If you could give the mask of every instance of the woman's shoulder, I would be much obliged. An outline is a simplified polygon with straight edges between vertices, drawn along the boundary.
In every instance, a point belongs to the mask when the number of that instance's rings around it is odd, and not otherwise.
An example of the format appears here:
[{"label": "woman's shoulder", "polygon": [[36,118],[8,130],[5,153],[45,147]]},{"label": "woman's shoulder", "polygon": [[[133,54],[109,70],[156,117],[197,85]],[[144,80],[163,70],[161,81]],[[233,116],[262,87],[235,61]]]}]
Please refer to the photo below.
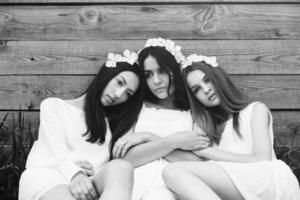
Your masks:
[{"label": "woman's shoulder", "polygon": [[40,107],[41,111],[42,110],[51,108],[52,109],[59,107],[60,107],[60,106],[63,102],[63,100],[59,98],[55,97],[50,97],[45,99],[41,102]]},{"label": "woman's shoulder", "polygon": [[255,113],[269,113],[269,109],[265,103],[259,101],[255,101],[250,103],[242,110],[241,111],[242,116],[244,114],[245,114],[249,116],[251,116]]}]

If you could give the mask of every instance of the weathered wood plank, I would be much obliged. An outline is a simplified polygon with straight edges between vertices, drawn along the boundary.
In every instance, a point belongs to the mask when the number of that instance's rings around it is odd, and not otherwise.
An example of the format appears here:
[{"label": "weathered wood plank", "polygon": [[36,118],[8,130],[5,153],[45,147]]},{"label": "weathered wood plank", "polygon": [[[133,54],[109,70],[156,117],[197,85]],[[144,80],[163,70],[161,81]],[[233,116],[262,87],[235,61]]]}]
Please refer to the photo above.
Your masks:
[{"label": "weathered wood plank", "polygon": [[[295,139],[293,143],[293,145],[300,145],[300,111],[272,111],[272,113],[274,121],[273,128],[274,126],[274,134],[278,145],[282,145],[291,144],[291,141],[294,135],[295,134],[296,134]],[[33,112],[23,111],[22,113],[24,116],[25,121],[24,122],[25,127],[26,127],[25,131],[26,133],[30,123],[32,127],[32,132],[33,134],[38,127],[39,125],[39,112]],[[9,115],[8,114],[7,122],[11,127],[13,123],[13,114],[17,119],[18,115],[18,111],[11,111]],[[0,113],[0,123],[6,113],[6,112],[2,111]],[[297,128],[298,126],[298,130],[294,130]]]},{"label": "weathered wood plank", "polygon": [[150,3],[203,3],[209,3],[207,2],[214,3],[220,3],[218,2],[227,3],[233,3],[231,2],[238,3],[297,3],[300,1],[296,0],[247,0],[1,0],[0,4],[3,3],[100,3]]},{"label": "weathered wood plank", "polygon": [[[95,74],[101,65],[105,62],[106,56],[109,52],[116,52],[120,53],[125,49],[136,51],[143,47],[145,40],[109,40],[107,41],[16,41],[3,42],[0,48],[0,75],[48,74]],[[266,40],[262,41],[256,40],[238,40],[234,41],[222,40],[177,40],[176,43],[182,46],[185,56],[194,53],[200,53],[204,55],[217,56],[219,65],[223,68],[230,74],[300,74],[300,40]]]},{"label": "weathered wood plank", "polygon": [[264,75],[251,75],[247,76],[241,75],[231,75],[232,79],[235,84],[250,97],[256,100],[264,101],[270,108],[275,109],[300,109],[300,76],[296,75],[288,75],[284,76],[276,75],[272,76]]},{"label": "weathered wood plank", "polygon": [[229,5],[215,4],[165,5],[156,4],[154,5],[124,5],[80,6],[0,6],[0,40],[88,40],[111,39],[143,39],[160,36],[176,39],[199,39],[203,40],[210,39],[288,39],[300,39],[300,4],[228,4]]},{"label": "weathered wood plank", "polygon": [[89,82],[94,76],[6,76],[2,76],[0,80],[0,99],[1,105],[0,109],[19,109],[20,107],[23,109],[38,109],[41,101],[45,98],[51,96],[55,96],[66,99],[80,96],[85,90]]},{"label": "weathered wood plank", "polygon": [[[77,97],[84,92],[86,87],[93,76],[2,76],[0,80],[0,103],[1,101],[0,109],[4,110],[7,109],[17,109],[21,106],[22,109],[38,109],[40,101],[45,98],[50,96],[54,96],[62,98],[68,98]],[[266,102],[269,107],[273,109],[300,109],[300,75],[284,75],[280,76],[274,75],[231,75],[232,79],[237,85],[241,89],[252,98]]]}]

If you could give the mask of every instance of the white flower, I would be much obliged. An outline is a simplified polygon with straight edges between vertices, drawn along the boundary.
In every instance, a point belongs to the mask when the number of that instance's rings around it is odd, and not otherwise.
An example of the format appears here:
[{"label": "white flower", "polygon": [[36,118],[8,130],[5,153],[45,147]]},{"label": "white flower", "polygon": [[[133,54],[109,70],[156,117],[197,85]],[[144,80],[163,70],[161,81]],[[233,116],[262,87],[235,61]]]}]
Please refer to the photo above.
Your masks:
[{"label": "white flower", "polygon": [[123,53],[123,55],[110,53],[108,54],[107,59],[105,66],[108,67],[115,67],[117,66],[117,62],[126,62],[132,65],[136,62],[138,56],[137,55],[135,52],[130,52],[129,50],[125,50]]},{"label": "white flower", "polygon": [[165,39],[158,37],[160,38],[152,38],[147,40],[145,46],[143,47],[154,47],[156,46],[163,47],[174,56],[174,57],[177,62],[177,63],[181,64],[182,61],[186,59],[185,58],[181,51],[181,46],[177,45],[175,45],[175,42],[169,39]]},{"label": "white flower", "polygon": [[216,58],[215,56],[211,57],[204,56],[195,54],[192,54],[186,58],[182,63],[182,69],[186,68],[186,67],[191,65],[195,62],[201,62],[203,61],[208,64],[212,66],[213,67],[218,67],[218,63],[216,62]]}]

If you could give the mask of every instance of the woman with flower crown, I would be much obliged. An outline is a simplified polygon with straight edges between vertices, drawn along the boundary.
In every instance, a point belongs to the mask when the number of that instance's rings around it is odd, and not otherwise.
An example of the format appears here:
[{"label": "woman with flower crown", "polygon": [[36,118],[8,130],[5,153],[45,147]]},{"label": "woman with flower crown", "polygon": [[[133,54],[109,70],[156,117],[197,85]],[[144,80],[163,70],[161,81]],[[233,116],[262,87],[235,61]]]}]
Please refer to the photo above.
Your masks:
[{"label": "woman with flower crown", "polygon": [[256,101],[250,101],[241,91],[237,89],[223,69],[217,66],[216,57],[209,57],[194,55],[190,55],[183,64],[183,79],[186,84],[193,117],[196,123],[210,139],[212,144],[208,147],[201,150],[192,151],[197,155],[210,160],[203,162],[183,162],[173,163],[169,165],[164,169],[163,174],[164,180],[169,189],[178,195],[180,199],[198,200],[201,199],[226,199],[230,200],[234,199],[269,200],[295,200],[300,199],[300,192],[298,182],[296,178],[288,166],[282,160],[277,160],[273,148],[273,141],[272,118],[271,113],[264,103]]},{"label": "woman with flower crown", "polygon": [[128,161],[120,160],[109,161],[112,147],[121,136],[132,129],[142,105],[144,88],[140,76],[140,70],[135,62],[137,57],[137,53],[131,53],[127,50],[123,55],[109,53],[107,62],[101,68],[83,95],[77,99],[67,100],[56,98],[48,98],[41,102],[39,136],[31,150],[27,161],[26,168],[20,179],[19,200],[51,200],[55,199],[82,200],[90,200],[101,199],[110,200],[114,199],[123,200],[131,200],[133,180],[133,167]]},{"label": "woman with flower crown", "polygon": [[170,162],[181,160],[200,160],[198,156],[188,151],[202,148],[208,146],[208,140],[203,139],[201,135],[195,134],[192,130],[193,121],[189,111],[189,105],[186,93],[180,72],[180,61],[184,58],[179,47],[173,41],[160,38],[154,38],[147,41],[145,47],[139,52],[138,61],[143,72],[143,76],[146,83],[145,100],[143,107],[135,127],[135,133],[125,135],[116,142],[113,153],[116,158],[122,157],[131,162],[136,167],[134,177],[133,200],[171,200],[175,199],[174,195],[165,186],[161,174],[164,167]]}]

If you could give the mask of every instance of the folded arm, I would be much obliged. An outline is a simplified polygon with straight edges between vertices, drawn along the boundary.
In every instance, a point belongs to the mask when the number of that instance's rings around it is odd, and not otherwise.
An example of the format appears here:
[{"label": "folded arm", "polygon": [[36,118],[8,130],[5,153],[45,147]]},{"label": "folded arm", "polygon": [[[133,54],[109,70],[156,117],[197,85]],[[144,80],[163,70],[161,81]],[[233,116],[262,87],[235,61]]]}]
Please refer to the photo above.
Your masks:
[{"label": "folded arm", "polygon": [[[200,136],[192,132],[178,132],[163,138],[153,135],[144,140],[140,143],[132,146],[123,154],[120,156],[124,156],[123,158],[131,162],[135,167],[140,166],[147,163],[152,161],[163,157],[172,162],[186,160],[201,160],[199,157],[191,152],[187,152],[190,150],[201,149],[204,145],[207,146],[207,142],[205,143],[202,136]],[[132,138],[143,137],[138,135],[141,133],[136,133],[132,135]],[[118,143],[115,148],[117,149]],[[131,140],[136,140],[135,138]],[[129,136],[129,140],[131,139]]]},{"label": "folded arm", "polygon": [[252,138],[252,154],[242,154],[225,151],[212,147],[207,148],[202,150],[197,150],[193,152],[200,156],[204,157],[208,159],[219,161],[238,162],[256,162],[266,160],[271,160],[272,154],[272,150],[271,139],[269,133],[269,127],[271,126],[270,121],[270,114],[268,108],[263,104],[258,104],[254,106],[252,113],[251,122],[250,122]]}]

